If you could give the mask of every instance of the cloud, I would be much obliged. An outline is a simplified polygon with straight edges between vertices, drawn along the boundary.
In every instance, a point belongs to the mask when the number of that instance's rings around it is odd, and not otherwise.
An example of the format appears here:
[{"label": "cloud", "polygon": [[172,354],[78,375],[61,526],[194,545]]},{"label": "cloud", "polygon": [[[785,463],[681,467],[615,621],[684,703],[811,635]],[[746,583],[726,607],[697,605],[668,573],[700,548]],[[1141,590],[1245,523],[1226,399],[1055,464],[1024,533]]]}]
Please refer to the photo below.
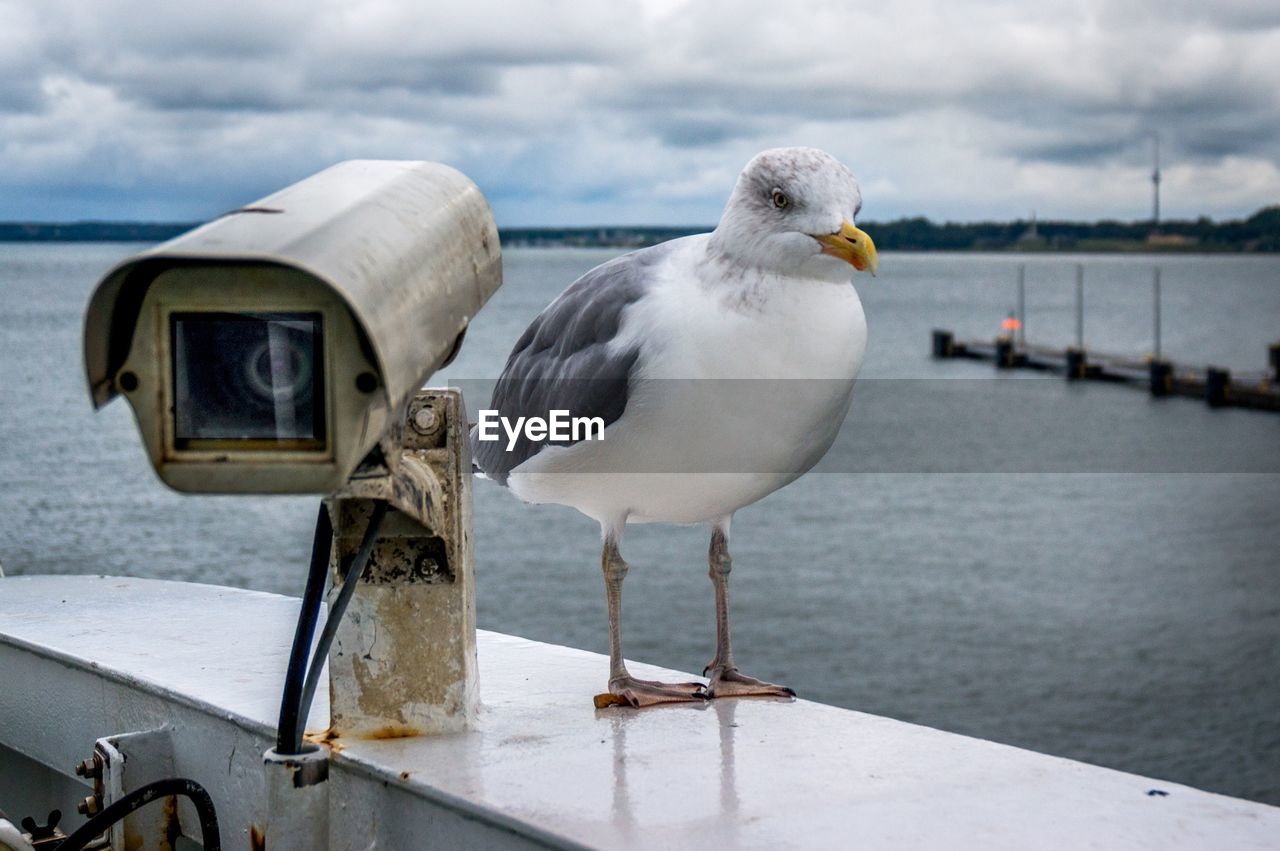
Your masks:
[{"label": "cloud", "polygon": [[723,2],[509,3],[481,0],[447,6],[395,0],[284,2],[190,0],[169,6],[135,0],[0,2],[0,218],[201,218],[241,204],[344,157],[366,156],[438,159],[459,166],[482,186],[503,224],[713,223],[740,167],[757,149],[778,144],[819,144],[848,162],[864,183],[865,219],[921,214],[940,219],[1010,218],[1036,209],[1042,217],[1142,217],[1148,209],[1151,139],[1159,132],[1168,173],[1164,202],[1171,215],[1239,216],[1279,199],[1280,15],[1271,2],[1048,2],[1032,5],[1002,0],[956,3]]}]

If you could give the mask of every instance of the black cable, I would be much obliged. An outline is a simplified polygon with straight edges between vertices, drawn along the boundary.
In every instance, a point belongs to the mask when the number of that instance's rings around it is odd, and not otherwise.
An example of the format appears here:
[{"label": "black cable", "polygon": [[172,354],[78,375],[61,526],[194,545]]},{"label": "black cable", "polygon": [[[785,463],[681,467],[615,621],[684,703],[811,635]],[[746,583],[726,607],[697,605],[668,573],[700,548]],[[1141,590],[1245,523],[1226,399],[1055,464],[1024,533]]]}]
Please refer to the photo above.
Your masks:
[{"label": "black cable", "polygon": [[314,533],[311,561],[285,679],[278,724],[277,751],[282,754],[295,754],[299,752],[303,723],[299,714],[308,660],[327,575],[333,538],[333,528],[327,507],[321,503]]},{"label": "black cable", "polygon": [[278,727],[276,751],[282,755],[301,754],[303,733],[320,674],[344,612],[367,563],[387,509],[386,502],[376,500],[360,546],[344,573],[343,586],[330,608],[322,634],[313,651],[311,647],[327,574],[333,538],[333,530],[327,509],[322,505],[316,526],[311,563],[285,680]]},{"label": "black cable", "polygon": [[129,793],[92,817],[55,847],[54,851],[81,851],[89,841],[104,833],[115,823],[146,804],[157,799],[174,795],[180,795],[189,798],[195,806],[199,818],[203,851],[220,851],[220,837],[216,813],[211,797],[199,783],[185,778],[170,778],[150,783]]},{"label": "black cable", "polygon": [[[327,657],[346,608],[364,571],[388,508],[386,501],[376,501],[358,551],[344,573],[342,586],[337,597],[330,605],[325,625],[315,649],[309,666],[298,712],[298,719],[305,719],[308,715],[324,662]],[[302,729],[298,729],[297,736],[292,753],[300,753]]]}]

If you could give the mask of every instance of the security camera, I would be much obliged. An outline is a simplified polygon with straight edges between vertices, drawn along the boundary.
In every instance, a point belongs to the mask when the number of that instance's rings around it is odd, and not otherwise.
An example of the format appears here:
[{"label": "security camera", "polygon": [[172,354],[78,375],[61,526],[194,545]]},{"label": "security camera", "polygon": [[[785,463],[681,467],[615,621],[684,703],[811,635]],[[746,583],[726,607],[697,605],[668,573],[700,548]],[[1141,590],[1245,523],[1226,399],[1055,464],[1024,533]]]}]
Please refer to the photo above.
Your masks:
[{"label": "security camera", "polygon": [[479,189],[460,172],[433,162],[355,161],[339,164],[117,265],[98,285],[88,306],[84,336],[86,371],[95,408],[122,394],[131,404],[151,462],[162,480],[179,491],[230,493],[330,493],[339,490],[387,431],[404,419],[409,402],[428,377],[455,354],[469,322],[501,283],[500,242],[491,212]]}]

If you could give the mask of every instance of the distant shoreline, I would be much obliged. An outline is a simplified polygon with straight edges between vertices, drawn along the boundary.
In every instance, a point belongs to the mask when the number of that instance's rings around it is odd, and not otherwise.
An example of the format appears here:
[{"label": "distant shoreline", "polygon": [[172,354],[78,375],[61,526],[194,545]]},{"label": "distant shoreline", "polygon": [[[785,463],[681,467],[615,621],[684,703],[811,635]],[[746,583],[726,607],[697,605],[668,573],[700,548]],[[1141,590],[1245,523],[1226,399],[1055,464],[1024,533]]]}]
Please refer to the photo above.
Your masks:
[{"label": "distant shoreline", "polygon": [[[1200,253],[1280,252],[1280,205],[1262,209],[1247,219],[1217,222],[1207,219],[1167,221],[1154,228],[1151,222],[1044,222],[1028,221],[937,224],[922,217],[861,224],[882,250],[919,251],[1037,252]],[[602,227],[500,228],[501,243],[507,247],[581,247],[636,248],[711,230],[711,226],[670,226],[660,227],[606,226]],[[163,242],[196,227],[202,223],[126,222],[84,221],[63,223],[0,222],[0,242]]]}]

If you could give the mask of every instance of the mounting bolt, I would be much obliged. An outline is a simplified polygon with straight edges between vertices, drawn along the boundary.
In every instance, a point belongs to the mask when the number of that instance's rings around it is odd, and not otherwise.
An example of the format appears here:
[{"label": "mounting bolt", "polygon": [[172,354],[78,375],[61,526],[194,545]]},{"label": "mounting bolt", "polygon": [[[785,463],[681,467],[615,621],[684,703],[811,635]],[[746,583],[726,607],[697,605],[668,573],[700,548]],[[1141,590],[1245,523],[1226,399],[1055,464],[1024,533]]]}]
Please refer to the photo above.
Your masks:
[{"label": "mounting bolt", "polygon": [[100,804],[97,795],[89,795],[77,804],[77,810],[81,815],[91,816],[96,815],[100,810]]},{"label": "mounting bolt", "polygon": [[90,779],[97,779],[101,777],[102,767],[98,757],[95,755],[93,758],[85,760],[76,767],[75,771],[78,776]]},{"label": "mounting bolt", "polygon": [[434,409],[427,407],[421,407],[414,414],[412,420],[412,424],[415,430],[424,435],[431,433],[437,428],[438,422],[438,417]]}]

